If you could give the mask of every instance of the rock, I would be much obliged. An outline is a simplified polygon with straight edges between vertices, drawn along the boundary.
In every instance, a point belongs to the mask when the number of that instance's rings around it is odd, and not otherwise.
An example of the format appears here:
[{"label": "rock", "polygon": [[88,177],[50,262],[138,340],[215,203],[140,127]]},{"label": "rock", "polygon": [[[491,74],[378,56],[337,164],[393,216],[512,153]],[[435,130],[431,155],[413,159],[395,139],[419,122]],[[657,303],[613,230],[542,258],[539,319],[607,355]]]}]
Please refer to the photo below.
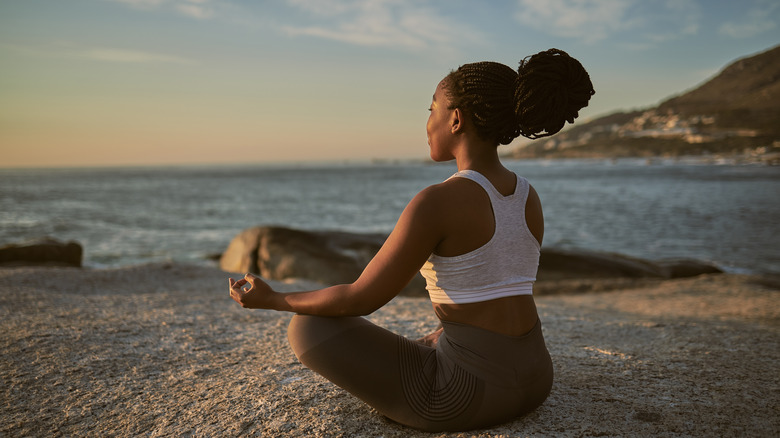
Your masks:
[{"label": "rock", "polygon": [[61,242],[51,238],[42,238],[17,244],[10,244],[0,247],[0,265],[5,266],[64,266],[81,267],[82,263],[83,249],[79,243],[73,242]]},{"label": "rock", "polygon": [[538,281],[580,278],[604,278],[627,277],[636,278],[661,276],[658,267],[649,262],[616,254],[595,252],[582,250],[567,250],[552,248],[543,248],[541,252],[539,269],[537,277]]},{"label": "rock", "polygon": [[541,253],[539,271],[537,277],[539,281],[551,280],[613,278],[661,278],[665,279],[691,277],[704,274],[724,272],[712,264],[693,260],[667,260],[659,262],[654,262],[612,253],[598,252],[583,250],[567,250],[552,248],[544,248]]},{"label": "rock", "polygon": [[711,264],[695,260],[681,259],[677,260],[667,260],[656,262],[662,274],[666,278],[677,278],[692,277],[704,274],[719,273],[724,273],[721,269]]},{"label": "rock", "polygon": [[[384,242],[386,236],[379,234],[365,234],[330,231],[310,231],[296,230],[283,227],[269,226],[265,227],[252,227],[241,232],[232,240],[220,259],[220,268],[225,271],[237,273],[251,272],[272,280],[305,279],[328,285],[350,283],[356,280]],[[409,296],[422,296],[426,294],[424,279],[418,274],[400,294]]]},{"label": "rock", "polygon": [[[330,231],[305,231],[273,226],[259,227],[245,229],[233,239],[220,259],[220,268],[225,271],[239,273],[250,272],[272,280],[304,279],[330,285],[335,284],[350,283],[356,280],[384,242],[386,236],[379,234],[366,234]],[[657,263],[617,254],[578,250],[567,250],[546,247],[541,252],[538,282],[588,280],[578,287],[599,289],[606,279],[659,279],[688,277],[708,273],[721,272],[718,268],[706,263],[688,260],[671,260]],[[419,272],[401,294],[409,296],[426,296],[425,281]]]},{"label": "rock", "polygon": [[260,235],[263,229],[260,227],[253,227],[243,231],[233,238],[225,251],[219,259],[219,264],[221,269],[228,272],[241,273],[245,273],[249,272],[259,274],[260,272],[257,262],[258,250],[260,242]]}]

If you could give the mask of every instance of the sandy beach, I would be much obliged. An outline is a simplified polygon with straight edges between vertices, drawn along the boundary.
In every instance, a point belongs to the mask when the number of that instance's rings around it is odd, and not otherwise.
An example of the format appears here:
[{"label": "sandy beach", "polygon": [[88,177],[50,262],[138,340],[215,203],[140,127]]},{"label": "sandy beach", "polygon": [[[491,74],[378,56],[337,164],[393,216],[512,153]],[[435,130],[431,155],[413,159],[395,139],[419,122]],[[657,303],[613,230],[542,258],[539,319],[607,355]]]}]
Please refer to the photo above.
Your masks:
[{"label": "sandy beach", "polygon": [[[159,264],[117,269],[37,268],[0,268],[0,336],[2,359],[0,366],[0,436],[342,436],[391,437],[640,436],[736,436],[780,436],[780,300],[777,280],[739,275],[708,275],[685,279],[639,283],[606,292],[541,295],[537,301],[556,372],[555,384],[547,402],[534,413],[491,429],[449,434],[424,434],[383,419],[357,399],[300,365],[286,343],[286,328],[290,314],[242,309],[227,296],[227,274],[215,268],[191,265]],[[410,338],[421,337],[437,325],[429,303],[426,299],[399,297],[369,318]],[[273,284],[287,290],[306,287],[305,282]]]}]

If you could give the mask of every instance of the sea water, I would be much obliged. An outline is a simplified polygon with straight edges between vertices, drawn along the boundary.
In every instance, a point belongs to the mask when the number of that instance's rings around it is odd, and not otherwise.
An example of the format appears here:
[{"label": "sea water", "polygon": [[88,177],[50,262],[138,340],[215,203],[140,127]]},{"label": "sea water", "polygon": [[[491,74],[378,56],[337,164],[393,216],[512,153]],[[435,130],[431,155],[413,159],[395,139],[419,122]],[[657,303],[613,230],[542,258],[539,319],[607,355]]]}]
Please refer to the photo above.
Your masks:
[{"label": "sea water", "polygon": [[[44,236],[77,241],[84,246],[86,266],[120,266],[163,261],[200,262],[222,251],[240,230],[257,225],[280,225],[309,230],[335,230],[389,233],[407,202],[421,189],[444,180],[457,169],[451,164],[412,163],[207,166],[64,169],[0,169],[0,245]],[[731,272],[780,272],[780,168],[765,165],[707,164],[696,161],[597,160],[507,161],[507,167],[530,180],[542,199],[546,224],[544,246],[614,252],[652,260],[686,258],[712,262]]]}]

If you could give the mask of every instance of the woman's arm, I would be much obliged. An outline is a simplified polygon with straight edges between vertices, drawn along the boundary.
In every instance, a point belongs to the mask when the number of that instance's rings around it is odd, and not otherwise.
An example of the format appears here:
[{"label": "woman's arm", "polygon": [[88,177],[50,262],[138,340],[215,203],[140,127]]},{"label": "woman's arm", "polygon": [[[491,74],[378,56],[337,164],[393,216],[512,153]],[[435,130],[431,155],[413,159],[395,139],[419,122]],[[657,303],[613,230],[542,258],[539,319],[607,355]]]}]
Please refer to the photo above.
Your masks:
[{"label": "woman's arm", "polygon": [[354,283],[338,285],[317,290],[294,293],[280,293],[273,290],[259,278],[249,274],[244,278],[237,281],[230,280],[231,297],[244,307],[269,309],[321,316],[357,316],[370,314],[388,302],[400,292],[413,277],[436,247],[443,237],[441,212],[445,210],[440,204],[448,199],[439,186],[432,186],[419,193],[405,208],[391,234],[375,256]]}]

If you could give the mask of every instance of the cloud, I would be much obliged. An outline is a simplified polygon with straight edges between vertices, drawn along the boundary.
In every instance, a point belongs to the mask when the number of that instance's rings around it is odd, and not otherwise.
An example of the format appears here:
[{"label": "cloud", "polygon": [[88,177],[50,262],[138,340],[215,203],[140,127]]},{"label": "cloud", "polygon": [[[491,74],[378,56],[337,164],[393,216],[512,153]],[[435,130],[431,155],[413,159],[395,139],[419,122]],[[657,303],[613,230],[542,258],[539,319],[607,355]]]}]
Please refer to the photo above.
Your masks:
[{"label": "cloud", "polygon": [[317,15],[326,16],[336,16],[347,12],[355,7],[359,2],[340,0],[288,0],[287,3],[298,8]]},{"label": "cloud", "polygon": [[140,51],[110,48],[93,48],[80,51],[74,53],[76,56],[101,61],[124,63],[163,63],[190,64],[194,62],[186,58],[164,54],[145,51]]},{"label": "cloud", "polygon": [[647,1],[643,6],[651,5],[651,10],[635,11],[644,18],[637,29],[650,28],[649,32],[640,33],[641,38],[651,47],[657,44],[676,40],[688,36],[698,34],[702,17],[701,8],[695,0],[665,0],[662,5],[654,5]]},{"label": "cloud", "polygon": [[179,13],[192,18],[201,19],[211,18],[215,13],[212,0],[111,0],[115,2],[125,4],[136,9],[147,10],[153,10],[165,7],[169,7]]},{"label": "cloud", "polygon": [[576,39],[592,44],[610,38],[621,37],[621,44],[636,47],[650,47],[661,42],[668,41],[695,34],[699,31],[701,18],[701,9],[696,0],[518,0],[518,10],[515,18],[522,24],[553,36]]},{"label": "cloud", "polygon": [[634,1],[628,0],[519,0],[516,18],[520,23],[556,36],[582,39],[587,43],[592,43],[605,39],[613,33],[626,28],[631,24],[627,17],[627,12]]},{"label": "cloud", "polygon": [[734,38],[748,38],[777,28],[777,17],[775,13],[780,10],[780,4],[772,1],[764,1],[748,10],[744,17],[740,20],[727,22],[721,25],[718,31],[722,35]]},{"label": "cloud", "polygon": [[49,58],[65,58],[86,59],[105,62],[145,64],[155,63],[190,64],[196,64],[197,62],[188,58],[156,52],[105,47],[86,47],[67,41],[58,41],[53,43],[37,45],[21,45],[5,43],[0,43],[0,48],[11,50],[22,55]]},{"label": "cloud", "polygon": [[132,7],[139,9],[153,9],[158,7],[168,0],[111,0],[115,2],[126,4]]},{"label": "cloud", "polygon": [[200,19],[206,19],[211,17],[215,14],[213,10],[202,5],[189,3],[181,3],[176,5],[176,9],[183,14],[193,18]]},{"label": "cloud", "polygon": [[283,30],[289,35],[318,37],[363,46],[380,46],[416,50],[435,48],[452,49],[453,44],[458,38],[475,42],[483,41],[484,37],[464,24],[455,22],[432,9],[420,6],[420,3],[410,0],[367,0],[363,1],[315,0],[287,0],[288,4],[307,13],[316,19],[316,24],[312,25],[284,26]]}]

